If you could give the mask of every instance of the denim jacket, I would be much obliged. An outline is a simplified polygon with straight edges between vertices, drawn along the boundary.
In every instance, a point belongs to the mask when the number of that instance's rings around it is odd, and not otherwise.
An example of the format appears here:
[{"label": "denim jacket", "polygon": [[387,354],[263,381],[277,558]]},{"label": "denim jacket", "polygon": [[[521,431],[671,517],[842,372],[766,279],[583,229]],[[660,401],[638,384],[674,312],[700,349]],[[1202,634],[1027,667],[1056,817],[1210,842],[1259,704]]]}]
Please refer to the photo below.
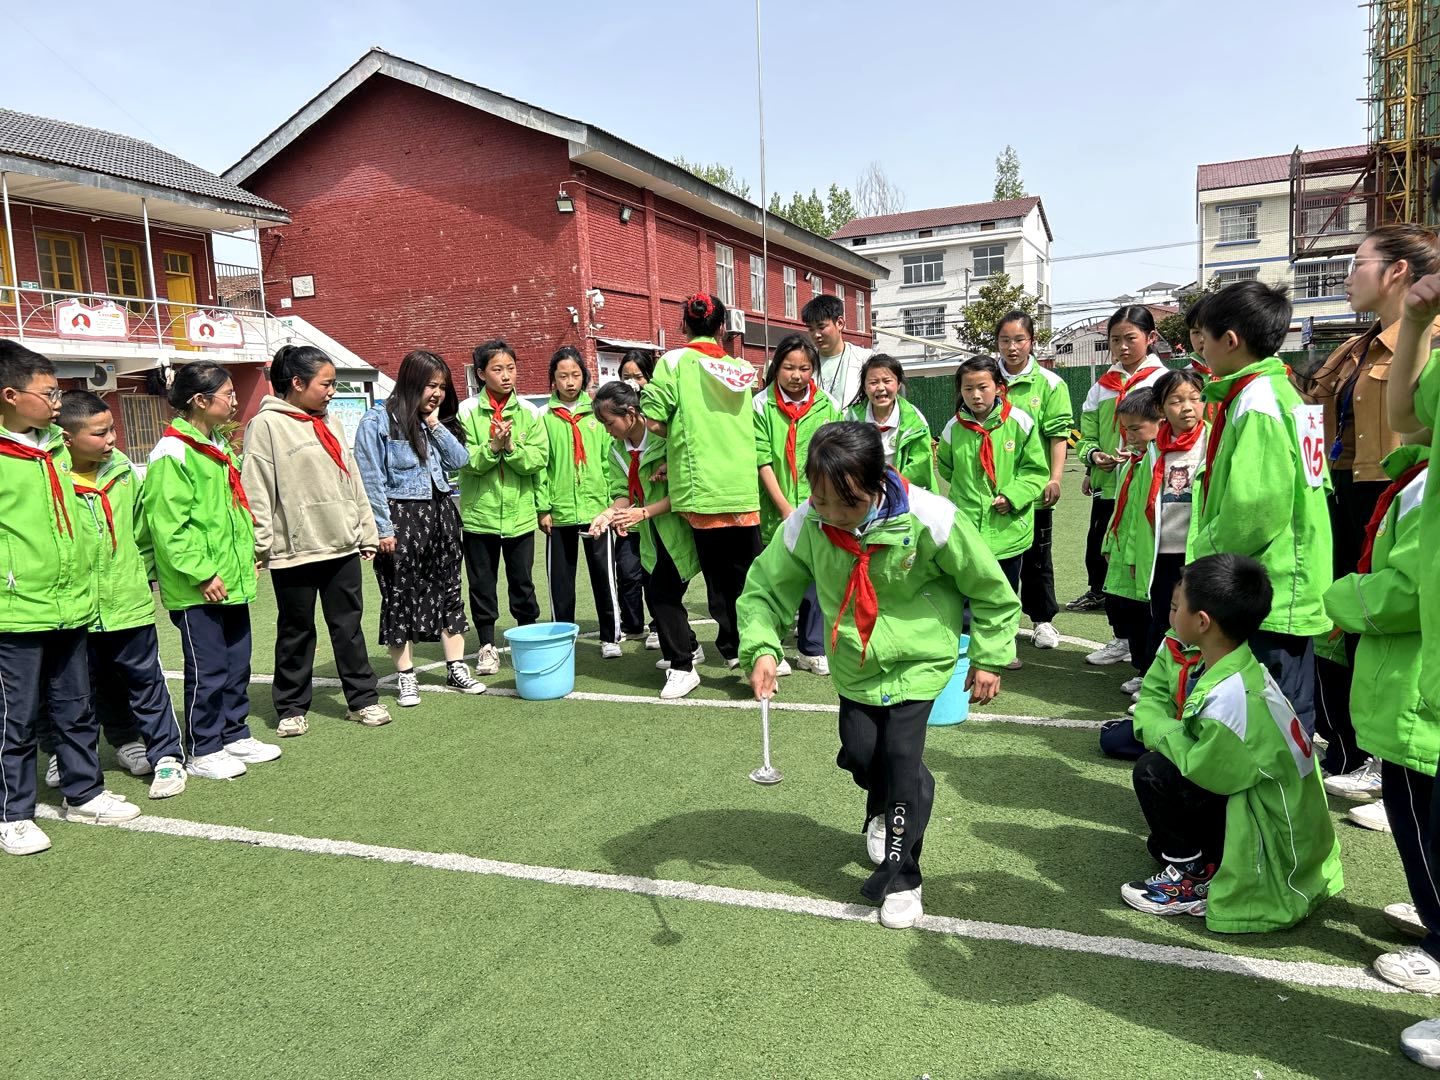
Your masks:
[{"label": "denim jacket", "polygon": [[425,428],[429,449],[427,460],[422,463],[407,439],[390,437],[390,420],[385,405],[373,406],[365,415],[357,428],[354,443],[354,453],[375,519],[379,538],[394,536],[388,505],[390,500],[418,501],[431,499],[433,490],[451,493],[454,489],[448,474],[468,463],[469,457],[464,445],[443,425]]}]

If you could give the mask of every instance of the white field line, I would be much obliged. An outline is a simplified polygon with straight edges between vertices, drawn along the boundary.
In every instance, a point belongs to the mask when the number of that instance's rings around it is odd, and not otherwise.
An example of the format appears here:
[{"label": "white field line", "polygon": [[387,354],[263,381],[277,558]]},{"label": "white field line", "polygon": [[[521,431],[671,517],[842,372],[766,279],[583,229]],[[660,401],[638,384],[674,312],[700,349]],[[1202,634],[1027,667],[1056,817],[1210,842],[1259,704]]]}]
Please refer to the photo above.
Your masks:
[{"label": "white field line", "polygon": [[[210,841],[233,842],[300,853],[368,859],[438,870],[508,878],[548,884],[709,903],[852,922],[878,922],[878,908],[815,898],[659,879],[511,863],[452,853],[434,853],[400,848],[268,832],[154,816],[143,816],[112,827],[130,831]],[[916,924],[919,930],[963,939],[996,941],[1261,979],[1306,986],[1389,993],[1404,993],[1363,968],[1310,962],[1283,961],[1219,953],[1187,947],[1151,944],[1130,939],[927,915]],[[43,804],[36,808],[37,817],[60,821],[56,808]]]},{"label": "white field line", "polygon": [[[572,691],[564,700],[690,708],[714,708],[747,711],[756,711],[756,702],[748,700],[688,698],[664,701],[656,696]],[[968,722],[985,723],[1003,723],[1030,726],[1087,730],[1099,730],[1103,722],[1004,714],[971,713]],[[772,710],[785,712],[838,714],[838,704],[771,701]],[[493,687],[486,689],[485,697],[519,698],[518,691],[508,688]],[[422,684],[419,689],[424,693],[445,694],[461,694],[458,690],[442,685]],[[315,676],[312,681],[316,687],[337,688],[343,686],[339,679]],[[250,683],[269,684],[273,682],[273,675],[252,674]],[[183,672],[167,671],[163,673],[168,680],[183,681]]]}]

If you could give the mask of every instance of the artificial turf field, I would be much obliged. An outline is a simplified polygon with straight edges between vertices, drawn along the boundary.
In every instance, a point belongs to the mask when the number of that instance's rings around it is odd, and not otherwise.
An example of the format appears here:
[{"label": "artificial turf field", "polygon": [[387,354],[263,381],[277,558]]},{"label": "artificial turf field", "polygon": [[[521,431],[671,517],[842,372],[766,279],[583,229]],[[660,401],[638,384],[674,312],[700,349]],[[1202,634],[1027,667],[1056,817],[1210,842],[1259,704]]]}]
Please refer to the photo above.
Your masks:
[{"label": "artificial turf field", "polygon": [[[1348,887],[1297,930],[1265,936],[1218,937],[1193,918],[1161,920],[1128,909],[1117,887],[1151,871],[1127,765],[1099,757],[1094,724],[1122,713],[1128,668],[1088,669],[1079,644],[1046,653],[1020,642],[1025,669],[1005,675],[1002,696],[967,725],[931,730],[925,756],[938,787],[924,854],[926,929],[883,930],[857,893],[866,875],[860,792],[837,767],[833,708],[778,708],[771,716],[782,785],[762,789],[745,778],[758,759],[758,714],[742,681],[719,665],[708,626],[700,705],[659,705],[656,656],[629,642],[623,660],[603,662],[593,638],[578,646],[577,700],[543,703],[432,692],[380,730],[345,723],[338,688],[318,687],[309,736],[283,741],[284,757],[229,783],[195,780],[180,798],[150,803],[144,781],[112,768],[106,778],[146,813],[129,827],[100,829],[45,820],[53,850],[0,863],[6,912],[0,1078],[842,1077],[1019,1080],[1149,1076],[1374,1078],[1425,1074],[1398,1052],[1400,1029],[1437,1011],[1430,999],[1386,991],[1364,969],[1377,953],[1404,944],[1379,918],[1383,904],[1407,898],[1391,838],[1338,822]],[[1072,467],[1056,521],[1057,590],[1062,602],[1080,593],[1086,503]],[[263,673],[273,669],[274,601],[263,579],[254,621],[253,729],[267,739],[276,723]],[[782,681],[780,705],[834,706],[830,682],[802,673]],[[1086,640],[1108,637],[1101,617],[1060,614],[1061,633]],[[178,640],[162,617],[166,669],[180,669]],[[702,583],[690,588],[691,617],[704,618]],[[322,640],[316,677],[336,674]],[[439,660],[438,647],[424,646],[417,663]],[[506,670],[491,687],[514,687]]]}]

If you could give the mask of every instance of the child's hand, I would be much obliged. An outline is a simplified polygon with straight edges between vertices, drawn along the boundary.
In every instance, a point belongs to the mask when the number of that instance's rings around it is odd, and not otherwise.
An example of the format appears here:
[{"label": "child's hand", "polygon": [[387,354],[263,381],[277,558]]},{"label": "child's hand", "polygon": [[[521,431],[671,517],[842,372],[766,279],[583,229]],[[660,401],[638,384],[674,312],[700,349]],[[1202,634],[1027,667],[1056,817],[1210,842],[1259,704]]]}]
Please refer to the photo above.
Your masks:
[{"label": "child's hand", "polygon": [[1430,274],[1420,279],[1411,287],[1404,300],[1404,318],[1426,326],[1440,316],[1440,274]]},{"label": "child's hand", "polygon": [[392,535],[388,537],[384,537],[379,540],[378,554],[382,556],[393,556],[396,550],[398,542],[396,537]]},{"label": "child's hand", "polygon": [[969,671],[965,687],[970,693],[971,705],[984,705],[993,700],[1000,693],[1001,677],[997,674],[972,667]]},{"label": "child's hand", "polygon": [[652,483],[664,483],[668,478],[668,463],[662,463],[651,476]]},{"label": "child's hand", "polygon": [[1091,464],[1095,467],[1107,472],[1113,471],[1118,466],[1118,458],[1102,451],[1097,451],[1091,455]]},{"label": "child's hand", "polygon": [[592,538],[599,538],[609,529],[612,516],[611,512],[607,510],[596,516],[590,525],[588,531],[588,535]]},{"label": "child's hand", "polygon": [[777,685],[777,665],[774,657],[767,654],[757,657],[749,679],[757,701],[773,698]]},{"label": "child's hand", "polygon": [[1013,509],[1012,505],[1006,496],[1001,495],[996,497],[992,503],[992,508],[995,512],[1003,515],[1007,515],[1011,513]]},{"label": "child's hand", "polygon": [[612,523],[615,528],[627,532],[647,518],[644,507],[632,507],[615,512]]},{"label": "child's hand", "polygon": [[551,532],[553,520],[551,513],[544,513],[539,516],[538,521],[539,529],[548,536]]},{"label": "child's hand", "polygon": [[1088,474],[1082,477],[1082,495],[1089,498],[1093,493]]},{"label": "child's hand", "polygon": [[1047,484],[1042,493],[1041,500],[1041,504],[1042,508],[1051,508],[1057,504],[1061,497],[1061,485],[1059,481],[1052,481]]},{"label": "child's hand", "polygon": [[216,575],[203,585],[200,590],[203,598],[210,603],[220,603],[228,598],[228,592],[220,576]]}]

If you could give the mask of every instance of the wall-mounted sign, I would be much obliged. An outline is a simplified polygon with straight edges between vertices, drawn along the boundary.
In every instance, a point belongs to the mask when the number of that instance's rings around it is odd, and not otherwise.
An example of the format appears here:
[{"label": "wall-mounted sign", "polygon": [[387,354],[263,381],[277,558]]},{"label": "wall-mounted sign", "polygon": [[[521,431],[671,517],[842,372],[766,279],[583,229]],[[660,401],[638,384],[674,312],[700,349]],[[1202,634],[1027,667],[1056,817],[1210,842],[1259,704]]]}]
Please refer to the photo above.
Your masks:
[{"label": "wall-mounted sign", "polygon": [[125,341],[127,336],[127,320],[124,310],[108,300],[92,307],[74,298],[55,304],[55,331],[60,337],[107,341]]},{"label": "wall-mounted sign", "polygon": [[241,348],[244,344],[243,328],[237,319],[227,313],[221,312],[209,313],[195,310],[186,317],[186,338],[189,343],[211,348]]},{"label": "wall-mounted sign", "polygon": [[310,298],[315,296],[315,284],[314,275],[292,276],[292,295],[297,298]]}]

